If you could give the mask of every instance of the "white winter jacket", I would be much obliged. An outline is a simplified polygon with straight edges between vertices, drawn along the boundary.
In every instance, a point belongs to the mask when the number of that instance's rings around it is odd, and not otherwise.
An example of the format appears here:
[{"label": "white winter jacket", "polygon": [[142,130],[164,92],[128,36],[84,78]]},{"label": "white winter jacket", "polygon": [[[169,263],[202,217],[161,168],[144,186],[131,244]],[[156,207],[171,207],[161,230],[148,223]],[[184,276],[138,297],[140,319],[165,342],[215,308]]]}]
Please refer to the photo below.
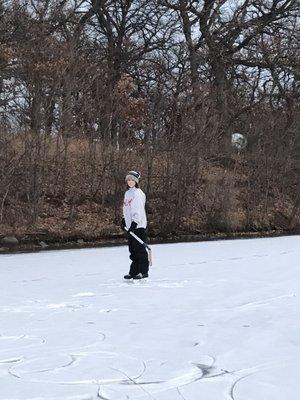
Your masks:
[{"label": "white winter jacket", "polygon": [[145,208],[146,197],[143,191],[139,188],[134,187],[129,189],[125,192],[123,210],[123,214],[125,219],[126,227],[129,229],[131,225],[132,221],[137,222],[137,228],[146,228],[147,222]]}]

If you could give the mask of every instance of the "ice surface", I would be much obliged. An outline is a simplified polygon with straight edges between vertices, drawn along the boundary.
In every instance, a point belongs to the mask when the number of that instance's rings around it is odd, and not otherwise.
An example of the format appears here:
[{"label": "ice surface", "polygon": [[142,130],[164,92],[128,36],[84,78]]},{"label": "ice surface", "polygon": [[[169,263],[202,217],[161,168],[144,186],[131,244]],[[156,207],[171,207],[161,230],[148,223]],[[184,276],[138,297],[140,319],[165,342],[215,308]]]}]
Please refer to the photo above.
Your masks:
[{"label": "ice surface", "polygon": [[300,236],[278,238],[157,245],[153,246],[154,265],[147,281],[127,282],[122,279],[129,266],[127,247],[61,251],[50,251],[32,254],[0,255],[0,400],[72,400],[104,399],[115,400],[139,399],[174,400],[299,400],[300,393]]}]

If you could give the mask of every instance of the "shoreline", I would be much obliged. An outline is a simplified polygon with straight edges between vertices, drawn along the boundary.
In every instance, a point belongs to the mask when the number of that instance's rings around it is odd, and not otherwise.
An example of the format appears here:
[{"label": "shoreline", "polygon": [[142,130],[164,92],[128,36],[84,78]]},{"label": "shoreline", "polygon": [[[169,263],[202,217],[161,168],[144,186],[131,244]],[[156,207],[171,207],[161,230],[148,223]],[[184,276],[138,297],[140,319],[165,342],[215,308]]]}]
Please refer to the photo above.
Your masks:
[{"label": "shoreline", "polygon": [[[89,240],[83,238],[79,238],[76,240],[70,240],[66,237],[61,238],[61,240],[54,241],[47,244],[43,242],[43,244],[30,243],[21,243],[9,246],[4,244],[0,248],[0,255],[28,253],[32,253],[44,251],[65,250],[69,250],[106,247],[121,246],[127,245],[127,239],[125,235],[119,234],[121,235],[113,235],[105,237],[101,237]],[[148,242],[150,246],[156,244],[186,243],[191,242],[203,242],[220,240],[251,239],[288,236],[300,235],[300,227],[292,230],[276,230],[262,231],[219,233],[210,233],[184,234],[161,236],[150,236]]]}]

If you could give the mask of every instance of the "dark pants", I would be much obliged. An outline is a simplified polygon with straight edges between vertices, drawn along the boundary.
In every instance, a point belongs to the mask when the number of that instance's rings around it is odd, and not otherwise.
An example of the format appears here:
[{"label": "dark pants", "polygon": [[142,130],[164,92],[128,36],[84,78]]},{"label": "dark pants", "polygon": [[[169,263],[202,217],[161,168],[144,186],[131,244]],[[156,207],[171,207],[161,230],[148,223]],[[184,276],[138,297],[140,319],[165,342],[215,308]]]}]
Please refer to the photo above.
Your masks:
[{"label": "dark pants", "polygon": [[[129,273],[132,277],[140,273],[143,274],[147,274],[149,269],[148,253],[144,246],[141,244],[133,237],[129,233],[128,238],[128,242],[130,255],[130,259],[132,260]],[[134,230],[134,233],[146,243],[146,233],[144,228],[139,228]]]}]

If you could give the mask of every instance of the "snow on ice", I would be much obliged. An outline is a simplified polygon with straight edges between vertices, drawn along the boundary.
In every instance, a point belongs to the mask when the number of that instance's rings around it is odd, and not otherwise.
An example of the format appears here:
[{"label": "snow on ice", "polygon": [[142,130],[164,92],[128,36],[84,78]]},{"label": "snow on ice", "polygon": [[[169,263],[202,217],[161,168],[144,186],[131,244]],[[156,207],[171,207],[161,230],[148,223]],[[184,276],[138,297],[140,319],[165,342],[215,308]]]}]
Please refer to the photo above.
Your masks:
[{"label": "snow on ice", "polygon": [[127,247],[61,251],[50,251],[32,254],[0,255],[0,400],[76,400],[98,399],[121,400],[129,399],[182,400],[298,400],[300,396],[300,236],[278,238],[153,245],[154,263],[148,281],[126,282],[121,278],[128,272],[129,259]]}]

